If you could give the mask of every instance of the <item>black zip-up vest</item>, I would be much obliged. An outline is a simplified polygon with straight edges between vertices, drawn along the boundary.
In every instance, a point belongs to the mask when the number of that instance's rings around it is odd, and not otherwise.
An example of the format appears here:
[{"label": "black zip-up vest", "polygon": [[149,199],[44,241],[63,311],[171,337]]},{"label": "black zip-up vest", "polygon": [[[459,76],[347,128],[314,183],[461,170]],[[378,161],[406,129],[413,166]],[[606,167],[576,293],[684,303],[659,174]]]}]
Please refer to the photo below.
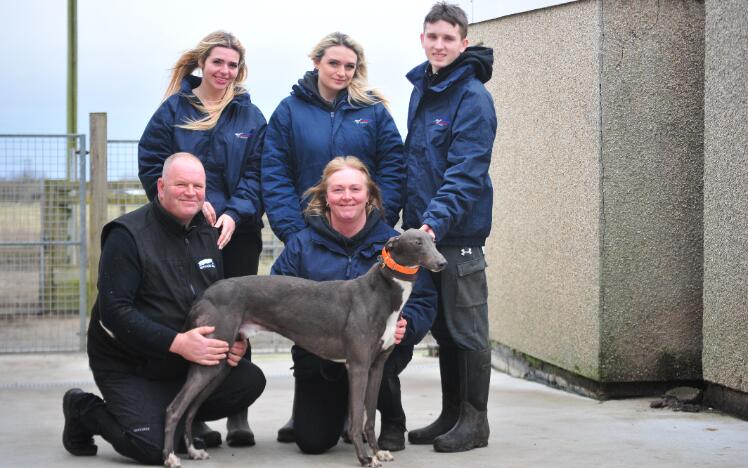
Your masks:
[{"label": "black zip-up vest", "polygon": [[[115,224],[126,228],[136,242],[141,268],[141,282],[134,305],[138,311],[151,319],[176,331],[183,331],[191,304],[213,283],[223,277],[221,255],[216,246],[218,234],[199,213],[187,229],[165,212],[158,202],[154,201],[107,224],[102,231],[101,242],[102,247]],[[129,349],[114,338],[101,326],[97,300],[93,308],[89,330],[89,354],[91,367],[115,370],[133,370],[148,377],[161,378],[180,374],[186,367],[186,362],[181,357],[169,353],[161,359],[155,359],[133,349]]]}]

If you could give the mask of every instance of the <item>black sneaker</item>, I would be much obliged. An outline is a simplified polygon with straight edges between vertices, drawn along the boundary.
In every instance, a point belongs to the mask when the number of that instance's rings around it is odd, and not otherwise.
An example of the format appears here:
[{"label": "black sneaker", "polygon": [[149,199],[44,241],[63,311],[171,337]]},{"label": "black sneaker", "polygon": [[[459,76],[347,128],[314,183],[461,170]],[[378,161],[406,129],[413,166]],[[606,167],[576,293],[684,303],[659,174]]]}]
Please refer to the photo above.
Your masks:
[{"label": "black sneaker", "polygon": [[74,388],[67,391],[63,397],[63,411],[65,422],[62,437],[62,442],[65,449],[74,456],[94,456],[97,452],[97,447],[94,443],[93,434],[86,430],[83,426],[79,418],[76,408],[77,403],[88,394],[80,389]]}]

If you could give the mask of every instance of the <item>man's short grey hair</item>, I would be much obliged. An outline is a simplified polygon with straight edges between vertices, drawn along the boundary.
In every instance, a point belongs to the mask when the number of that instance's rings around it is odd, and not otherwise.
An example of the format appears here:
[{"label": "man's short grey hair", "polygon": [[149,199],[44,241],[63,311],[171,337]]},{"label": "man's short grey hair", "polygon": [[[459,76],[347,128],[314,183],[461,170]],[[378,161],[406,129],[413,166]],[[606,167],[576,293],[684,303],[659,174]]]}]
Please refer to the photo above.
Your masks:
[{"label": "man's short grey hair", "polygon": [[163,165],[161,177],[164,178],[168,170],[174,161],[181,159],[188,159],[198,162],[202,167],[202,164],[199,158],[192,154],[187,152],[178,152],[171,155],[165,160]]}]

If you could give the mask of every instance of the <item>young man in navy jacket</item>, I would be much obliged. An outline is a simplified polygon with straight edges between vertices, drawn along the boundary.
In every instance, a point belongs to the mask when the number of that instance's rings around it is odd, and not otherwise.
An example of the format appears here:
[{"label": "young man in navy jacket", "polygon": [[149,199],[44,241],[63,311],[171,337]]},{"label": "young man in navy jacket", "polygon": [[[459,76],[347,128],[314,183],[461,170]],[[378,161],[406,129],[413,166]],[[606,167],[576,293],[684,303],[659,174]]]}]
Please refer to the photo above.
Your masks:
[{"label": "young man in navy jacket", "polygon": [[425,19],[421,42],[428,60],[410,71],[406,76],[414,85],[410,101],[405,151],[408,179],[404,191],[403,228],[421,228],[433,236],[440,251],[449,261],[447,269],[433,276],[439,295],[438,314],[431,331],[438,342],[442,392],[442,412],[435,422],[424,428],[408,433],[412,444],[434,444],[435,450],[442,452],[464,451],[488,445],[489,428],[486,411],[491,369],[490,364],[491,351],[488,339],[487,289],[483,248],[490,232],[493,190],[488,173],[497,124],[492,97],[483,85],[492,76],[493,50],[482,47],[468,47],[466,14],[457,6],[441,2],[434,5]]}]

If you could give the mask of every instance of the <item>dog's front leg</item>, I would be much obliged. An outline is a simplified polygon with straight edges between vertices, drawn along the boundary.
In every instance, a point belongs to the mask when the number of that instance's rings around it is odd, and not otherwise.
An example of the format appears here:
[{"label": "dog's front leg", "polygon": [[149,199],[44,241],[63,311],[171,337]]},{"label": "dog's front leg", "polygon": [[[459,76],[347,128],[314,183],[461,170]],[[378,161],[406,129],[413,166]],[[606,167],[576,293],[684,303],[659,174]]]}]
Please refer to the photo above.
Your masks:
[{"label": "dog's front leg", "polygon": [[347,365],[349,384],[349,422],[348,435],[354,446],[356,454],[361,466],[368,467],[374,467],[382,465],[376,457],[369,456],[367,449],[362,440],[362,435],[364,412],[364,402],[366,395],[366,389],[368,377],[368,368],[357,361],[352,363],[349,359]]},{"label": "dog's front leg", "polygon": [[379,461],[392,461],[394,458],[389,450],[379,450],[377,439],[375,433],[375,428],[376,408],[378,400],[383,371],[385,363],[394,348],[394,346],[385,351],[380,353],[376,358],[369,371],[366,393],[365,403],[366,419],[364,429],[364,434],[372,452]]}]

